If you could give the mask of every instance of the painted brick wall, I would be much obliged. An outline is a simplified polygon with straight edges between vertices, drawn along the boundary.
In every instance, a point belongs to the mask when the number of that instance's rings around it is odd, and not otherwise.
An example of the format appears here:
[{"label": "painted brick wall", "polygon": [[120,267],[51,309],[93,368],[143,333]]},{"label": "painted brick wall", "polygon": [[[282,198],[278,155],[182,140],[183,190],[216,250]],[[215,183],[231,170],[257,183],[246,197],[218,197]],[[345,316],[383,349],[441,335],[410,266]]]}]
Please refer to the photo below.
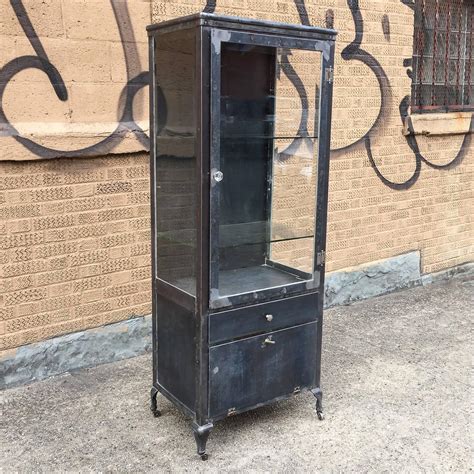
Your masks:
[{"label": "painted brick wall", "polygon": [[150,314],[150,266],[149,162],[147,153],[112,157],[60,159],[23,162],[0,162],[0,318],[1,348],[11,348],[57,335],[114,322],[134,316]]},{"label": "painted brick wall", "polygon": [[152,0],[0,0],[0,160],[26,160],[42,158],[61,157],[68,153],[72,156],[97,156],[101,154],[148,150],[148,98],[147,77],[148,61],[146,25],[150,23]]},{"label": "painted brick wall", "polygon": [[[139,1],[115,2],[116,14],[108,1],[50,0],[43,4],[25,1],[26,9],[50,61],[64,77],[68,90],[74,91],[75,82],[90,79],[87,94],[78,96],[77,102],[60,101],[51,91],[50,81],[40,69],[24,69],[11,80],[5,67],[11,60],[23,56],[25,43],[29,54],[37,54],[21,28],[9,1],[0,0],[0,85],[5,91],[0,108],[9,120],[0,124],[0,177],[0,349],[8,349],[57,335],[149,313],[150,309],[148,157],[146,153],[121,154],[133,140],[134,150],[146,148],[146,136],[134,133],[125,125],[120,135],[96,124],[129,124],[134,131],[147,113],[122,115],[125,105],[116,98],[130,92],[135,108],[145,99],[145,88],[131,80],[146,71],[146,44],[137,39],[147,17],[134,24],[135,41],[122,41],[117,29],[117,17],[127,26],[124,4],[130,17],[140,10]],[[354,0],[289,1],[217,0],[217,4],[179,0],[152,1],[153,19],[158,21],[203,10],[323,26],[334,26],[339,32],[336,57],[328,237],[328,270],[335,270],[416,250],[421,252],[423,273],[430,273],[474,260],[473,188],[474,176],[474,153],[472,133],[466,134],[431,136],[403,135],[401,112],[409,111],[406,97],[410,94],[409,61],[412,51],[413,13],[406,1]],[[70,153],[75,157],[45,160],[45,150],[13,138],[10,126],[32,121],[27,138],[65,153],[81,141],[86,148]],[[95,47],[93,36],[100,33],[105,39],[113,33],[108,56],[101,48],[75,59],[59,45],[69,39]],[[112,98],[106,91],[109,84],[98,85],[102,67],[114,68],[113,44],[121,50],[122,70],[115,76],[120,87]],[[67,127],[77,107],[78,124],[94,123],[85,136],[82,128],[77,138]],[[128,73],[123,58],[136,48],[141,64]],[[51,139],[41,126],[49,114],[60,131]],[[111,144],[99,142],[111,135],[120,138]],[[101,103],[112,112],[101,116]],[[86,37],[68,38],[73,30]],[[27,96],[36,80],[39,90]],[[9,160],[31,160],[15,163]]]}]

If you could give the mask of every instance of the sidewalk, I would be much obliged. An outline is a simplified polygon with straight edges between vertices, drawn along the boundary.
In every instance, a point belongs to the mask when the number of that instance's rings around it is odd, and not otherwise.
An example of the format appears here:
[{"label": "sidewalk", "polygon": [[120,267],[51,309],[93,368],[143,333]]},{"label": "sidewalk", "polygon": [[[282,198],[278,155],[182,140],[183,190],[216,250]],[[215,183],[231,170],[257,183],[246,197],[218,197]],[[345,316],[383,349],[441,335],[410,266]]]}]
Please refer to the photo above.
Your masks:
[{"label": "sidewalk", "polygon": [[473,349],[474,280],[457,279],[446,283],[417,288],[326,311],[323,353],[323,380],[325,420],[321,423],[315,414],[313,396],[304,393],[289,401],[231,418],[216,424],[208,443],[209,460],[205,463],[197,457],[190,424],[171,404],[159,396],[163,417],[154,419],[149,410],[149,392],[151,377],[151,357],[147,355],[62,376],[0,393],[2,408],[0,455],[0,471],[26,471],[79,470],[132,472],[155,471],[259,471],[293,472],[314,471],[391,472],[447,471],[466,472],[472,468],[472,381],[470,377]]}]

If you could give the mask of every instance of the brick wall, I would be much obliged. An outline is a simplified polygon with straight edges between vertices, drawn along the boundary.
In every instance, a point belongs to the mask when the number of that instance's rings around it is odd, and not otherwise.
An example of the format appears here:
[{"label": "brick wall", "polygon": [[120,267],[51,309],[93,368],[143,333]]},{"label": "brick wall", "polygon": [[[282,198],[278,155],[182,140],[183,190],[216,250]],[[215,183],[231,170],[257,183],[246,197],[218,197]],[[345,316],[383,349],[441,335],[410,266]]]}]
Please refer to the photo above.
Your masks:
[{"label": "brick wall", "polygon": [[150,255],[149,168],[147,154],[135,154],[101,158],[82,158],[33,161],[22,163],[0,162],[0,318],[1,349],[14,347],[61,334],[110,323],[134,316],[150,314]]},{"label": "brick wall", "polygon": [[[0,129],[1,160],[26,160],[42,158],[60,157],[69,152],[73,156],[83,156],[147,150],[148,146],[140,131],[148,129],[148,99],[147,78],[148,60],[146,26],[151,20],[151,0],[24,0],[20,1],[0,0],[0,94],[1,98]],[[22,139],[22,144],[18,145],[18,136]]]},{"label": "brick wall", "polygon": [[[339,31],[336,56],[328,234],[328,271],[335,270],[419,249],[424,273],[434,272],[474,260],[473,192],[474,154],[472,135],[404,136],[401,115],[410,92],[409,63],[412,51],[413,11],[398,0],[381,1],[329,0],[297,3],[267,0],[218,0],[216,12],[324,26],[331,23]],[[43,151],[16,140],[7,132],[0,141],[0,179],[0,348],[9,349],[59,334],[97,326],[150,312],[148,157],[145,153],[112,155],[123,150],[125,141],[119,141],[111,149],[93,145],[109,134],[93,128],[89,136],[80,135],[99,157],[85,158],[82,150],[73,157],[45,161]],[[64,105],[53,93],[42,71],[26,68],[7,84],[10,96],[3,95],[3,109],[12,124],[35,120],[39,128],[51,112],[54,124],[68,124],[68,116],[79,106],[83,120],[96,123],[117,122],[117,101],[101,92],[108,87],[90,86],[90,94],[80,95],[64,113],[55,109]],[[24,2],[48,54],[54,44],[47,41],[58,29],[63,32],[56,44],[68,39],[68,1],[75,4],[76,23],[94,13],[94,6],[110,10],[110,3],[73,0],[49,1],[42,7],[36,2]],[[9,2],[0,0],[0,67],[24,52],[14,48],[25,40]],[[153,20],[158,21],[204,9],[203,2],[152,0]],[[69,69],[71,88],[76,74],[84,80],[82,66],[99,68],[112,60],[101,49]],[[95,18],[77,29],[91,34],[117,34],[117,22],[102,21],[99,29]],[[64,151],[74,148],[72,135],[66,128],[50,142],[40,142]],[[145,69],[146,45],[138,42],[141,69]],[[64,77],[69,66],[58,57],[53,62]],[[114,112],[106,116],[98,115],[102,102]],[[118,82],[125,86],[130,78],[123,68]],[[36,94],[27,96],[31,84],[38,79]],[[145,100],[143,87],[134,99]],[[0,86],[5,77],[5,68],[0,69]],[[125,42],[128,51],[133,48],[134,42]],[[19,164],[8,160],[32,159]],[[119,35],[114,37],[113,43],[121,44]],[[139,9],[129,7],[130,16]],[[28,40],[29,54],[35,54]],[[360,48],[353,40],[361,38]],[[41,19],[48,13],[48,23]],[[86,77],[100,77],[91,72]]]}]

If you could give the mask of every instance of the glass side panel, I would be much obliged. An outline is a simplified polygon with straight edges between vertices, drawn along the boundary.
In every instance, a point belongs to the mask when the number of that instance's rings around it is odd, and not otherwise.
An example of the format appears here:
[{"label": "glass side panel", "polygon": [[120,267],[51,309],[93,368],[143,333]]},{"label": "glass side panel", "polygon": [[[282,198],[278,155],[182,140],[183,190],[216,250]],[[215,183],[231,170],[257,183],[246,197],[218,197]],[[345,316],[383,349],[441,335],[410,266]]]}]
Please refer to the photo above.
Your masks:
[{"label": "glass side panel", "polygon": [[317,176],[318,166],[319,92],[321,69],[321,57],[319,51],[287,50],[242,44],[222,43],[221,59],[220,136],[220,163],[221,181],[216,181],[219,206],[218,290],[220,296],[235,295],[313,279],[314,243],[316,219]]},{"label": "glass side panel", "polygon": [[157,107],[157,116],[158,128],[156,138],[157,157],[156,164],[157,186],[156,190],[157,212],[157,231],[156,240],[157,262],[157,277],[195,296],[196,280],[196,212],[195,207],[197,186],[195,146],[196,136],[195,91],[195,35],[193,30],[180,30],[157,37],[156,51]]}]

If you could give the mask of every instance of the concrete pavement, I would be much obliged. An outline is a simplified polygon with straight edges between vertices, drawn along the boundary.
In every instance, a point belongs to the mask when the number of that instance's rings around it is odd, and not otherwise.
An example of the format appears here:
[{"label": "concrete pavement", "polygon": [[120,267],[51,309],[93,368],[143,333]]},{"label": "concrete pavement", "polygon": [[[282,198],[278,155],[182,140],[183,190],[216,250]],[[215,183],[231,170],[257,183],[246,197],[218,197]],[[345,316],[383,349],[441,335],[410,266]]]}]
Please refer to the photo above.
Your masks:
[{"label": "concrete pavement", "polygon": [[473,468],[472,379],[474,280],[458,278],[449,282],[419,287],[326,311],[323,353],[323,384],[326,420],[320,423],[315,413],[313,396],[303,393],[291,400],[231,418],[216,424],[208,443],[209,461],[203,462],[197,457],[189,421],[160,395],[159,402],[164,416],[155,420],[149,410],[149,390],[151,378],[151,359],[148,355],[63,375],[27,386],[4,391],[0,395],[2,407],[0,465],[4,472],[64,470],[138,472],[214,471],[341,472],[421,472],[466,472]]}]

